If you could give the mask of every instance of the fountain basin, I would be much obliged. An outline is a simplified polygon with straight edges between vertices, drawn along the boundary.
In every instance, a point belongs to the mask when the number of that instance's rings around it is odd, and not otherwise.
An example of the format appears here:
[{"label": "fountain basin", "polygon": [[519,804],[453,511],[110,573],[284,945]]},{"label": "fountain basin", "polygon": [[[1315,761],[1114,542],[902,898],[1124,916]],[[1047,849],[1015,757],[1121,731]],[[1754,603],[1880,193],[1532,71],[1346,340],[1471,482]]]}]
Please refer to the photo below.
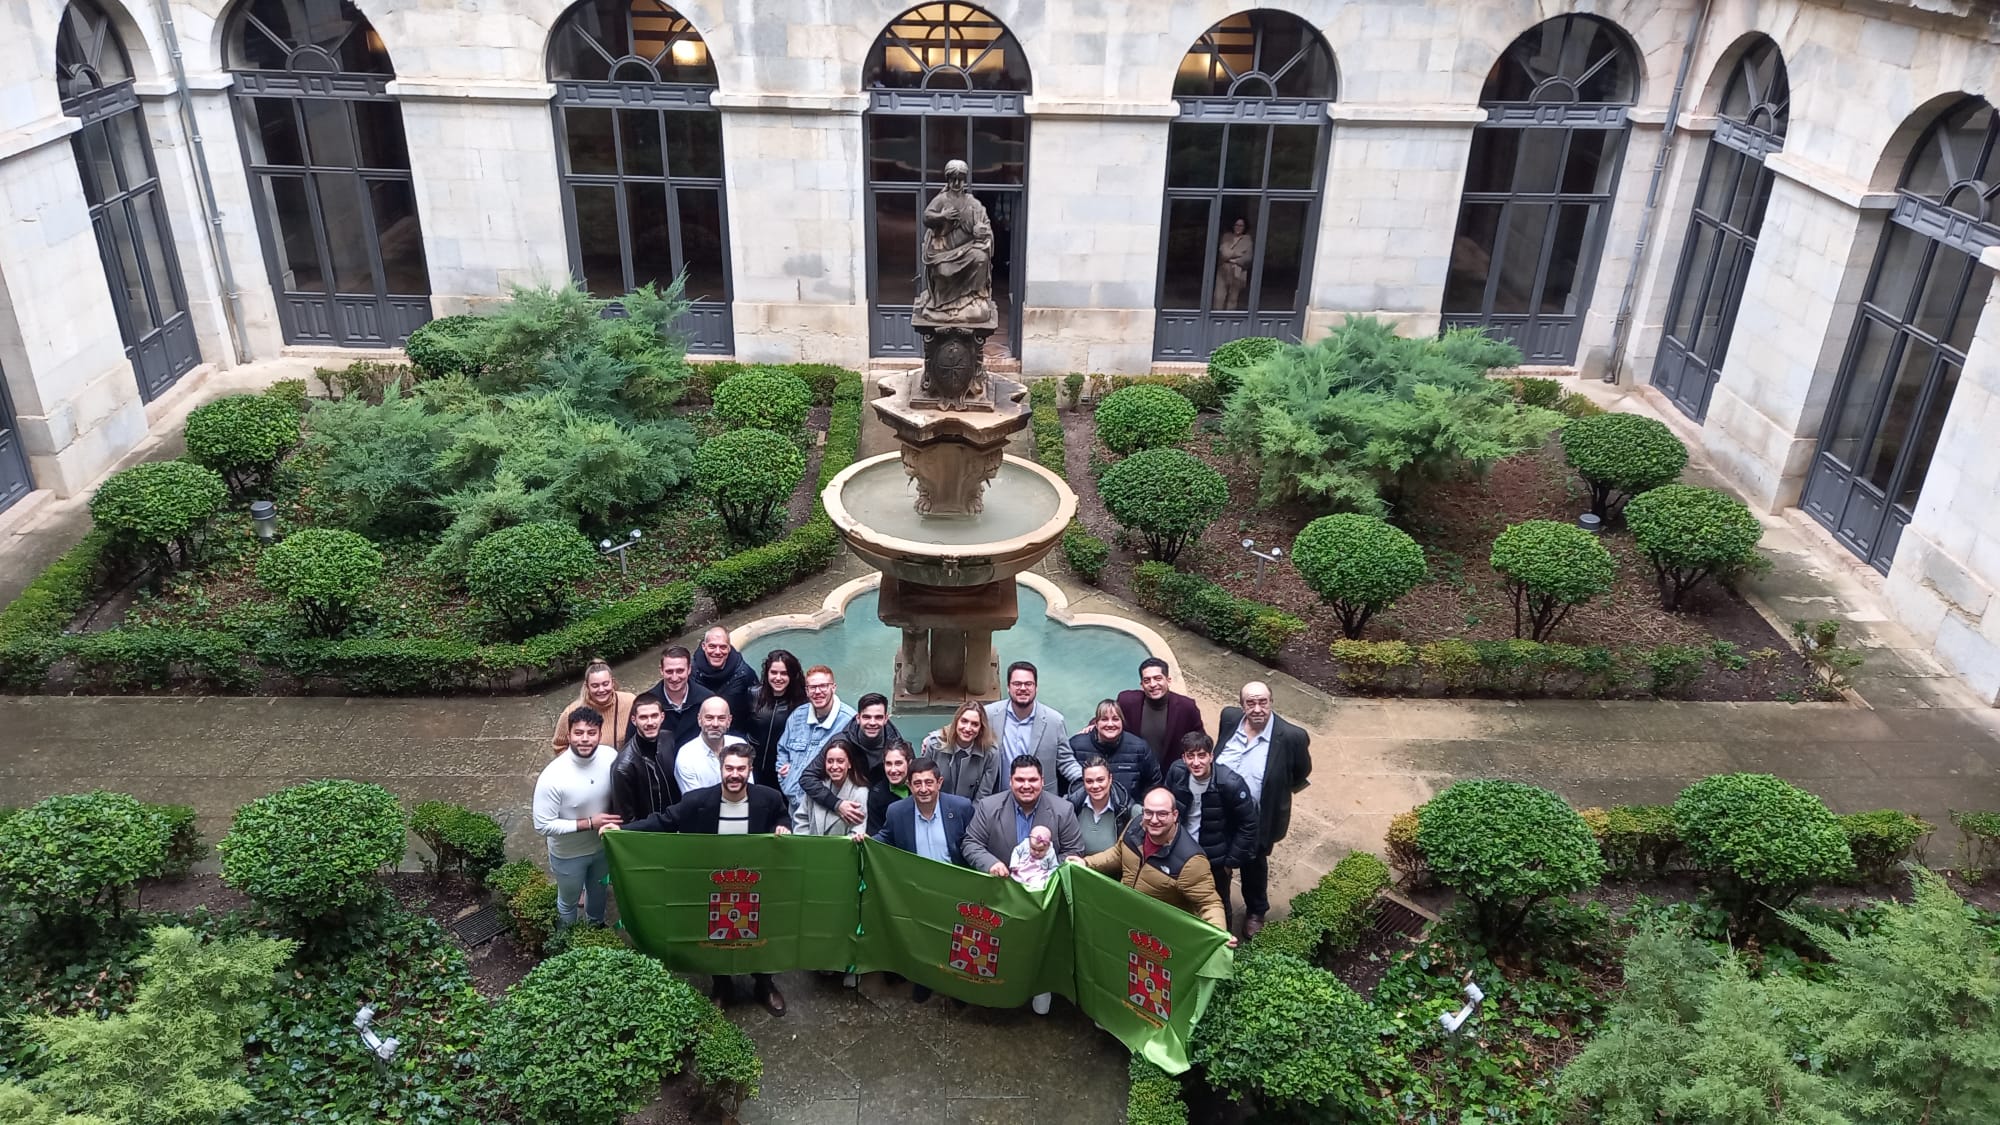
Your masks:
[{"label": "fountain basin", "polygon": [[972,515],[924,515],[915,510],[916,483],[908,478],[900,453],[887,453],[858,462],[834,477],[821,496],[830,520],[849,548],[869,565],[902,582],[920,586],[950,588],[983,586],[1014,577],[1046,556],[1076,513],[1076,496],[1057,475],[1034,463],[1007,455],[986,490],[984,510]]}]

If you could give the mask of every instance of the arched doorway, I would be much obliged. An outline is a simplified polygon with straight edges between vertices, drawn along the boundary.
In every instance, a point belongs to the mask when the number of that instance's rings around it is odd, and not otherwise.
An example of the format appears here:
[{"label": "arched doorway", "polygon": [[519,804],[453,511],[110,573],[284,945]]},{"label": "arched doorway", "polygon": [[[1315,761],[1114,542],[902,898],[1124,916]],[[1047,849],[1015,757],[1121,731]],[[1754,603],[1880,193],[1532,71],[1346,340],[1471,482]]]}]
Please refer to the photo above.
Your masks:
[{"label": "arched doorway", "polygon": [[922,213],[929,200],[944,188],[944,165],[955,158],[969,162],[973,193],[987,209],[994,231],[993,287],[1001,323],[986,348],[1019,355],[1025,224],[1028,124],[1023,100],[1030,91],[1029,69],[1016,40],[999,20],[969,3],[920,4],[892,20],[870,51],[863,79],[869,102],[864,118],[868,231],[871,355],[918,356],[922,346],[909,321],[921,280]]},{"label": "arched doorway", "polygon": [[583,0],[558,21],[550,45],[549,76],[556,88],[555,111],[571,269],[578,282],[596,297],[612,299],[650,282],[664,288],[684,273],[690,308],[681,325],[692,352],[727,354],[733,351],[721,124],[710,99],[718,83],[704,40],[685,18],[657,0]]},{"label": "arched doorway", "polygon": [[1173,89],[1181,114],[1170,126],[1154,355],[1161,360],[1204,360],[1217,345],[1246,335],[1298,339],[1303,329],[1330,128],[1327,107],[1337,94],[1333,54],[1315,30],[1292,14],[1259,10],[1232,15],[1207,30],[1183,59]]},{"label": "arched doorway", "polygon": [[1914,511],[1993,276],[1978,264],[1979,254],[2000,242],[2000,116],[1983,98],[1969,97],[1943,112],[1923,133],[1907,162],[1820,433],[1802,505],[1847,547],[1882,572],[1889,570],[1900,534]]},{"label": "arched doorway", "polygon": [[1531,364],[1573,364],[1601,253],[1606,223],[1629,129],[1627,111],[1636,98],[1640,78],[1636,52],[1623,32],[1607,21],[1586,15],[1566,15],[1543,22],[1517,38],[1495,63],[1482,89],[1481,104],[1489,116],[1474,132],[1462,205],[1444,291],[1444,327],[1479,327],[1516,344]]},{"label": "arched doorway", "polygon": [[1764,165],[1766,155],[1781,150],[1788,124],[1789,86],[1785,67],[1775,42],[1761,37],[1746,50],[1733,69],[1719,106],[1716,130],[1709,143],[1670,299],[1660,347],[1650,379],[1688,418],[1703,420],[1728,347],[1743,287],[1754,254],[1774,175]]},{"label": "arched doorway", "polygon": [[226,41],[241,136],[285,341],[365,347],[398,345],[431,317],[429,279],[400,106],[385,88],[395,75],[383,41],[349,0],[249,0],[231,19]]},{"label": "arched doorway", "polygon": [[71,142],[126,352],[135,372],[142,398],[150,402],[200,361],[200,353],[149,139],[127,55],[105,13],[89,0],[70,0],[58,31],[56,54],[63,113],[82,122]]}]

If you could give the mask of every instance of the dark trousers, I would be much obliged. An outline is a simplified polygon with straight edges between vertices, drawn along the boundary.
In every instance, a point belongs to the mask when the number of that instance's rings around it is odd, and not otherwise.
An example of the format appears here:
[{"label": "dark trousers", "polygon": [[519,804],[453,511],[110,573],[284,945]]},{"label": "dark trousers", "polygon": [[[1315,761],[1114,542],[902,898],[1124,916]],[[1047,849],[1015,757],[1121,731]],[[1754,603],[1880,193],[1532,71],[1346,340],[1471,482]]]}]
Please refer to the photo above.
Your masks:
[{"label": "dark trousers", "polygon": [[1211,870],[1217,894],[1221,901],[1225,912],[1225,929],[1233,929],[1235,916],[1231,903],[1230,887],[1231,881],[1231,870],[1226,867],[1212,865]]},{"label": "dark trousers", "polygon": [[[750,974],[754,995],[760,999],[773,988],[773,975],[766,973]],[[725,991],[732,995],[740,993],[741,976],[716,976],[712,977],[717,991]]]},{"label": "dark trousers", "polygon": [[1269,870],[1268,855],[1261,855],[1243,864],[1241,870],[1242,891],[1246,915],[1261,917],[1268,914],[1270,906],[1268,896]]}]

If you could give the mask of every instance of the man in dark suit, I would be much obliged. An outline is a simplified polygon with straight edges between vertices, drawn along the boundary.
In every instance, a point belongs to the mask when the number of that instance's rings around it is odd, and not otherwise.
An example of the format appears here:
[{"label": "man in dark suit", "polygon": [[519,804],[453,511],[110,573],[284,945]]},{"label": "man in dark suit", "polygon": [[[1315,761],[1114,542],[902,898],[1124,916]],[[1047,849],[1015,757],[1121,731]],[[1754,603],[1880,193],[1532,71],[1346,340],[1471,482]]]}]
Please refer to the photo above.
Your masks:
[{"label": "man in dark suit", "polygon": [[1116,700],[1124,719],[1124,731],[1143,739],[1154,752],[1162,772],[1179,758],[1182,740],[1185,734],[1204,731],[1199,705],[1191,697],[1169,690],[1170,670],[1165,660],[1150,656],[1139,665],[1140,689],[1121,691]]},{"label": "man in dark suit", "polygon": [[[726,835],[789,834],[790,807],[780,791],[750,783],[754,752],[741,741],[723,750],[720,757],[721,785],[692,790],[675,803],[637,822],[624,825],[624,830]],[[773,983],[771,974],[753,974],[756,994],[774,1016],[784,1016],[787,1002]],[[731,999],[736,989],[734,978],[716,976],[713,987],[718,1004]],[[615,830],[618,826],[606,826],[605,830]]]},{"label": "man in dark suit", "polygon": [[[1045,791],[1041,761],[1031,754],[1015,757],[1009,767],[1009,789],[976,802],[962,845],[966,865],[999,878],[1009,877],[1010,860],[1017,846],[1037,827],[1049,828],[1058,856],[1081,857],[1084,840],[1072,805]],[[1032,1009],[1040,1016],[1050,1012],[1052,995],[1046,992],[1032,998]]]},{"label": "man in dark suit", "polygon": [[973,802],[966,798],[941,792],[940,770],[937,761],[928,757],[919,757],[910,767],[906,781],[912,796],[890,803],[881,828],[873,837],[876,841],[935,860],[959,866],[967,866],[963,853],[963,841],[974,810]]},{"label": "man in dark suit", "polygon": [[1244,938],[1252,937],[1263,927],[1268,908],[1269,857],[1274,847],[1288,832],[1293,794],[1307,787],[1312,766],[1309,733],[1273,713],[1270,688],[1260,681],[1244,684],[1239,696],[1241,706],[1225,708],[1220,717],[1217,763],[1241,776],[1257,801],[1259,825],[1254,857],[1243,865],[1240,872],[1245,908]]}]

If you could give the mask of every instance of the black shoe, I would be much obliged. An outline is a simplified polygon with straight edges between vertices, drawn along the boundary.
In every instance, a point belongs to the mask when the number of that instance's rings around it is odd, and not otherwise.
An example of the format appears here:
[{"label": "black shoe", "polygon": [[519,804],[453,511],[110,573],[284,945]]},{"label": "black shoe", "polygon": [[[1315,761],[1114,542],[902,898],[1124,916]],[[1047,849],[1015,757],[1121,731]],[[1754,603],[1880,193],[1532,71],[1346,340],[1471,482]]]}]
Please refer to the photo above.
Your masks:
[{"label": "black shoe", "polygon": [[761,1000],[769,1012],[775,1017],[783,1017],[786,1013],[786,1002],[781,992],[773,985],[762,990]]},{"label": "black shoe", "polygon": [[912,1001],[919,1004],[924,1003],[933,995],[932,990],[922,985],[913,985],[911,995]]}]

